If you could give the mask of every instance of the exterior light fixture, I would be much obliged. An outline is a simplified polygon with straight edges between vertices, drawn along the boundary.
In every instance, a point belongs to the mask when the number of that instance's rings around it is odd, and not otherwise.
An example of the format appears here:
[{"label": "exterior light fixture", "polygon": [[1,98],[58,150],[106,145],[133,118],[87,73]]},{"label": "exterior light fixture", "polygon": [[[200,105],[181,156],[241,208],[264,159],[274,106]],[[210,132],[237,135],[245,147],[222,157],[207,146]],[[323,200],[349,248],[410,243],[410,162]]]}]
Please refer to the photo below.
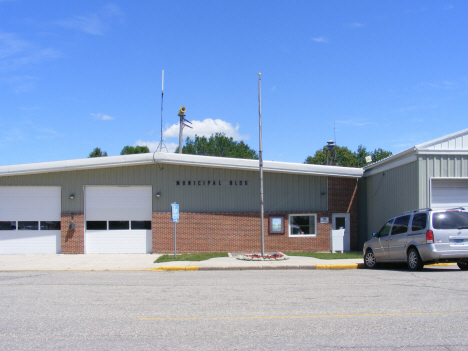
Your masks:
[{"label": "exterior light fixture", "polygon": [[[72,213],[71,216],[71,223],[69,225],[69,229],[71,230],[75,230],[74,215],[74,213]],[[73,193],[70,197],[70,199],[72,195],[73,197]]]},{"label": "exterior light fixture", "polygon": [[157,192],[155,196],[158,198],[162,197],[161,196],[161,192]]},{"label": "exterior light fixture", "polygon": [[73,200],[75,196],[73,195],[75,194],[71,194],[69,197],[69,199]]}]

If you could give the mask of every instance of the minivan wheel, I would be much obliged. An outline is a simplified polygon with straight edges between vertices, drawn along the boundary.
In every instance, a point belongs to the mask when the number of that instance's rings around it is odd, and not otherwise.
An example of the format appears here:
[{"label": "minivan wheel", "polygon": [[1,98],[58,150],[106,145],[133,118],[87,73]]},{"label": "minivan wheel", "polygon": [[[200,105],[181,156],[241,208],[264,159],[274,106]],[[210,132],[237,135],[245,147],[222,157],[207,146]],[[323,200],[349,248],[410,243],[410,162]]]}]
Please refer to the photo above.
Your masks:
[{"label": "minivan wheel", "polygon": [[407,263],[409,270],[413,271],[417,271],[422,270],[423,266],[423,263],[417,249],[413,248],[412,248],[408,251],[407,256]]},{"label": "minivan wheel", "polygon": [[468,270],[468,263],[466,262],[457,262],[457,264],[460,270],[464,270],[462,271]]},{"label": "minivan wheel", "polygon": [[364,261],[366,268],[372,269],[376,267],[377,263],[376,262],[375,256],[372,250],[367,250],[364,256]]}]

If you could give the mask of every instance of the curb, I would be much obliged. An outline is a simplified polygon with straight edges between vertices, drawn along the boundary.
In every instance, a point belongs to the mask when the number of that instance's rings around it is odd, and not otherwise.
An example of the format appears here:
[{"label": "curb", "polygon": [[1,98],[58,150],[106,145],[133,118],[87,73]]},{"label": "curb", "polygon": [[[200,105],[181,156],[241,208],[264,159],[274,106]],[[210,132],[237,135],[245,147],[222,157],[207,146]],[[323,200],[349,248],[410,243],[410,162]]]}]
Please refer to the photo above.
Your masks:
[{"label": "curb", "polygon": [[358,269],[365,268],[365,264],[362,263],[358,264],[334,264],[306,266],[282,266],[278,267],[266,266],[246,266],[244,267],[240,266],[218,267],[210,267],[190,266],[186,267],[182,266],[171,266],[152,268],[147,268],[146,271],[207,271],[230,270],[287,270],[310,269],[308,270],[320,269],[325,270],[323,269],[333,270]]},{"label": "curb", "polygon": [[195,271],[199,270],[200,267],[196,266],[190,266],[186,267],[182,266],[169,266],[165,267],[150,268],[144,269],[147,271]]},{"label": "curb", "polygon": [[334,264],[324,265],[316,265],[316,269],[334,269],[338,270],[353,269],[360,269],[365,268],[365,265],[362,263],[358,263],[360,264],[338,264],[332,265]]}]

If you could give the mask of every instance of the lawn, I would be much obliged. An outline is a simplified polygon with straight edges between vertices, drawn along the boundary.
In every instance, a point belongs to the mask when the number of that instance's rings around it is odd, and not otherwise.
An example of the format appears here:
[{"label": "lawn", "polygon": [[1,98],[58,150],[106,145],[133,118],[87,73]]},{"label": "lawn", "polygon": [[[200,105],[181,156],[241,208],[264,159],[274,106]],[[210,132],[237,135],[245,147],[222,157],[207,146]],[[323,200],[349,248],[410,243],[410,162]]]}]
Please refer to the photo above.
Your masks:
[{"label": "lawn", "polygon": [[175,261],[202,261],[218,257],[228,257],[228,253],[198,253],[196,254],[178,254],[176,258],[174,258],[174,254],[160,256],[157,260],[154,261],[154,263],[161,263]]},{"label": "lawn", "polygon": [[339,253],[317,252],[286,252],[284,253],[288,256],[296,256],[311,257],[321,259],[349,259],[362,258],[363,254],[359,252],[349,252]]}]

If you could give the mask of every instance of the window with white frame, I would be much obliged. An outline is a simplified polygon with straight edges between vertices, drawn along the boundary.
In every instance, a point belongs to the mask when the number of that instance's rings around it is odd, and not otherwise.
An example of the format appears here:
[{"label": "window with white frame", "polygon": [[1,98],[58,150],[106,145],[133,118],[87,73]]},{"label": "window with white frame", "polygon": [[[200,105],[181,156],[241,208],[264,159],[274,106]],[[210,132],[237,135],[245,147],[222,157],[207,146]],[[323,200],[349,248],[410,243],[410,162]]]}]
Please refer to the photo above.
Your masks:
[{"label": "window with white frame", "polygon": [[317,232],[316,233],[317,223],[317,214],[290,214],[289,217],[289,236],[293,237],[298,236],[316,236]]}]

